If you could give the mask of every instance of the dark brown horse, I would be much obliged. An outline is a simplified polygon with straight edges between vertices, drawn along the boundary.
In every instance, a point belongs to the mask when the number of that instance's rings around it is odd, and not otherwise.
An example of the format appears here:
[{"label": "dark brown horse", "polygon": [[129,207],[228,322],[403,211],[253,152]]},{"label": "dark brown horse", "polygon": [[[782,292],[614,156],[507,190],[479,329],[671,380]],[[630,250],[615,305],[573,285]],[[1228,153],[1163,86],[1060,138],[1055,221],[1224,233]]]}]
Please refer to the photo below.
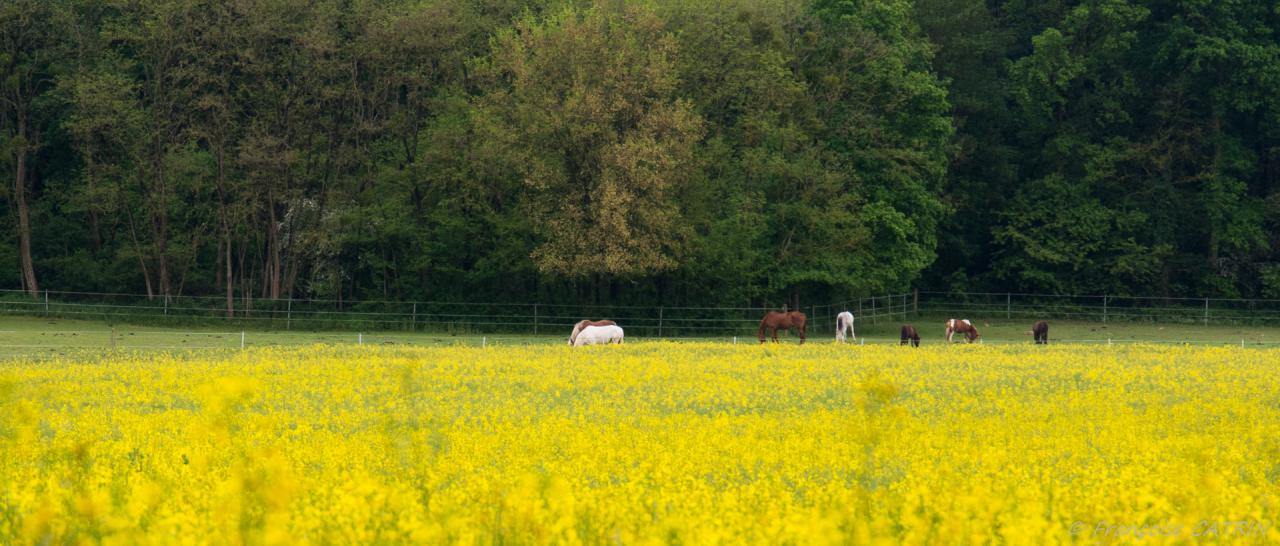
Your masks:
[{"label": "dark brown horse", "polygon": [[769,311],[762,319],[758,332],[758,337],[761,343],[765,343],[765,329],[772,329],[772,341],[777,342],[777,331],[781,329],[789,331],[793,329],[797,330],[800,340],[800,344],[803,344],[806,338],[805,327],[807,316],[799,311],[782,312],[774,311]]},{"label": "dark brown horse", "polygon": [[1049,326],[1047,321],[1040,320],[1036,322],[1033,326],[1032,330],[1029,333],[1033,335],[1036,344],[1048,344],[1048,338]]},{"label": "dark brown horse", "polygon": [[616,322],[607,319],[598,321],[583,320],[576,323],[569,338],[569,345],[572,346],[576,339],[578,334],[585,328],[589,326],[611,326],[616,325]]},{"label": "dark brown horse", "polygon": [[900,345],[906,345],[909,343],[915,347],[918,347],[920,343],[920,337],[916,329],[910,324],[902,325],[900,337]]}]

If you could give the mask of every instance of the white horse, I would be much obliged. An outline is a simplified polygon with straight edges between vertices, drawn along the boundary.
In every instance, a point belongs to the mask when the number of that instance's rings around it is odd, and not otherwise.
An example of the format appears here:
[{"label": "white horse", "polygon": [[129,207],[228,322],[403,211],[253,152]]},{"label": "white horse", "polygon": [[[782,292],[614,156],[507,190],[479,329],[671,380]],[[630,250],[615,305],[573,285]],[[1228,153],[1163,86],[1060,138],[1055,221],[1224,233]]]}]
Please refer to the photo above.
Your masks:
[{"label": "white horse", "polygon": [[605,326],[616,325],[616,321],[608,320],[593,321],[589,320],[582,320],[576,323],[569,337],[568,342],[569,346],[573,346],[578,335],[584,328],[591,326]]},{"label": "white horse", "polygon": [[589,326],[582,329],[576,337],[573,343],[573,347],[579,347],[587,345],[616,343],[622,344],[624,335],[622,328],[615,325],[608,326]]},{"label": "white horse", "polygon": [[848,337],[852,339],[856,338],[854,330],[854,317],[850,312],[846,311],[837,314],[837,319],[836,338],[837,342],[843,343],[846,339],[845,332],[848,331]]}]

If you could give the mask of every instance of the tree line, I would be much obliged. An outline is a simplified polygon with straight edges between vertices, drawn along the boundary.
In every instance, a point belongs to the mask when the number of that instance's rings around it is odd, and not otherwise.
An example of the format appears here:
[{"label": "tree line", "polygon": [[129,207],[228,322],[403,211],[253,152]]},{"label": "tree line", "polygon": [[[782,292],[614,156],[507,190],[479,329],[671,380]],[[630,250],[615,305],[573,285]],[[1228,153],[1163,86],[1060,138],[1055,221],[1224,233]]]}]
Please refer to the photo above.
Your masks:
[{"label": "tree line", "polygon": [[0,154],[7,214],[0,218],[0,287],[226,297],[227,314],[261,298],[384,299],[731,305],[793,305],[918,287],[1046,292],[1280,297],[1280,40],[1280,11],[1266,0],[1223,2],[951,0],[643,0],[8,0],[0,5]]}]

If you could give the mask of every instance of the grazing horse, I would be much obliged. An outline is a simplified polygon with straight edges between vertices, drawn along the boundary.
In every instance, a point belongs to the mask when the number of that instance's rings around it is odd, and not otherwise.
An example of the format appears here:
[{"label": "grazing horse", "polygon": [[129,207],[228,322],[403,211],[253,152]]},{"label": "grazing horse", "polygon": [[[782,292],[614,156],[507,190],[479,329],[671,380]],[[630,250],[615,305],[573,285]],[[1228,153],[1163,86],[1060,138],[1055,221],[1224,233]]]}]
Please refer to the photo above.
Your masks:
[{"label": "grazing horse", "polygon": [[1033,335],[1036,344],[1048,344],[1048,336],[1049,326],[1047,321],[1040,320],[1035,323],[1031,331],[1026,333]]},{"label": "grazing horse", "polygon": [[615,325],[607,325],[605,326],[587,326],[580,331],[573,342],[573,347],[580,347],[588,345],[617,343],[622,345],[624,335],[623,330],[619,327]]},{"label": "grazing horse", "polygon": [[765,329],[772,329],[772,340],[777,343],[777,331],[781,329],[789,331],[793,328],[797,330],[800,340],[800,344],[803,344],[806,338],[805,331],[805,326],[807,317],[800,311],[781,312],[775,311],[770,311],[765,315],[761,321],[758,333],[758,338],[762,344],[765,342]]},{"label": "grazing horse", "polygon": [[841,343],[845,342],[846,338],[845,333],[847,330],[849,338],[856,338],[854,327],[854,317],[850,312],[846,311],[837,314],[836,340]]},{"label": "grazing horse", "polygon": [[583,329],[589,326],[613,326],[617,324],[611,320],[603,320],[597,321],[583,320],[576,323],[569,337],[568,344],[573,346],[578,335]]},{"label": "grazing horse", "polygon": [[946,324],[945,332],[948,343],[952,343],[952,338],[955,333],[962,333],[970,344],[981,335],[968,319],[949,319]]},{"label": "grazing horse", "polygon": [[906,345],[909,343],[915,347],[918,347],[920,343],[920,338],[919,334],[914,326],[907,324],[902,326],[900,337],[900,345]]}]

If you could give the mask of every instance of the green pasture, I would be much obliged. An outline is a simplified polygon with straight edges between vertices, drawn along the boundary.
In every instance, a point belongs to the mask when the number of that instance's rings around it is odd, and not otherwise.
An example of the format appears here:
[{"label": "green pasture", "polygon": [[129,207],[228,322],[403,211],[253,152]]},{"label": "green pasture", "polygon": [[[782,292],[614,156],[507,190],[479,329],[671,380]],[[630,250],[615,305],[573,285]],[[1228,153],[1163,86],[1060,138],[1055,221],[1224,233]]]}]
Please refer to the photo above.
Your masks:
[{"label": "green pasture", "polygon": [[[49,357],[116,350],[157,350],[162,351],[212,349],[236,350],[242,347],[284,346],[316,344],[421,345],[450,345],[491,346],[564,343],[568,332],[540,336],[503,334],[485,335],[387,331],[364,332],[276,330],[235,330],[216,327],[161,327],[146,325],[109,324],[103,321],[17,316],[0,316],[0,357]],[[1135,342],[1214,344],[1255,346],[1280,344],[1280,327],[1173,323],[1063,321],[1051,321],[1050,338],[1052,343],[1122,343]],[[1031,343],[1029,320],[971,318],[981,331],[983,343]],[[896,343],[903,320],[882,320],[860,320],[856,326],[856,343]],[[906,322],[915,325],[921,334],[923,344],[944,343],[943,325],[946,319],[937,317],[907,317]],[[833,343],[834,331],[816,320],[807,332],[810,343]],[[735,337],[731,332],[721,336],[673,339],[719,340],[729,343],[755,343],[755,331],[744,331]],[[779,335],[781,342],[793,343],[798,340],[793,334]],[[653,339],[633,334],[628,340]]]}]

